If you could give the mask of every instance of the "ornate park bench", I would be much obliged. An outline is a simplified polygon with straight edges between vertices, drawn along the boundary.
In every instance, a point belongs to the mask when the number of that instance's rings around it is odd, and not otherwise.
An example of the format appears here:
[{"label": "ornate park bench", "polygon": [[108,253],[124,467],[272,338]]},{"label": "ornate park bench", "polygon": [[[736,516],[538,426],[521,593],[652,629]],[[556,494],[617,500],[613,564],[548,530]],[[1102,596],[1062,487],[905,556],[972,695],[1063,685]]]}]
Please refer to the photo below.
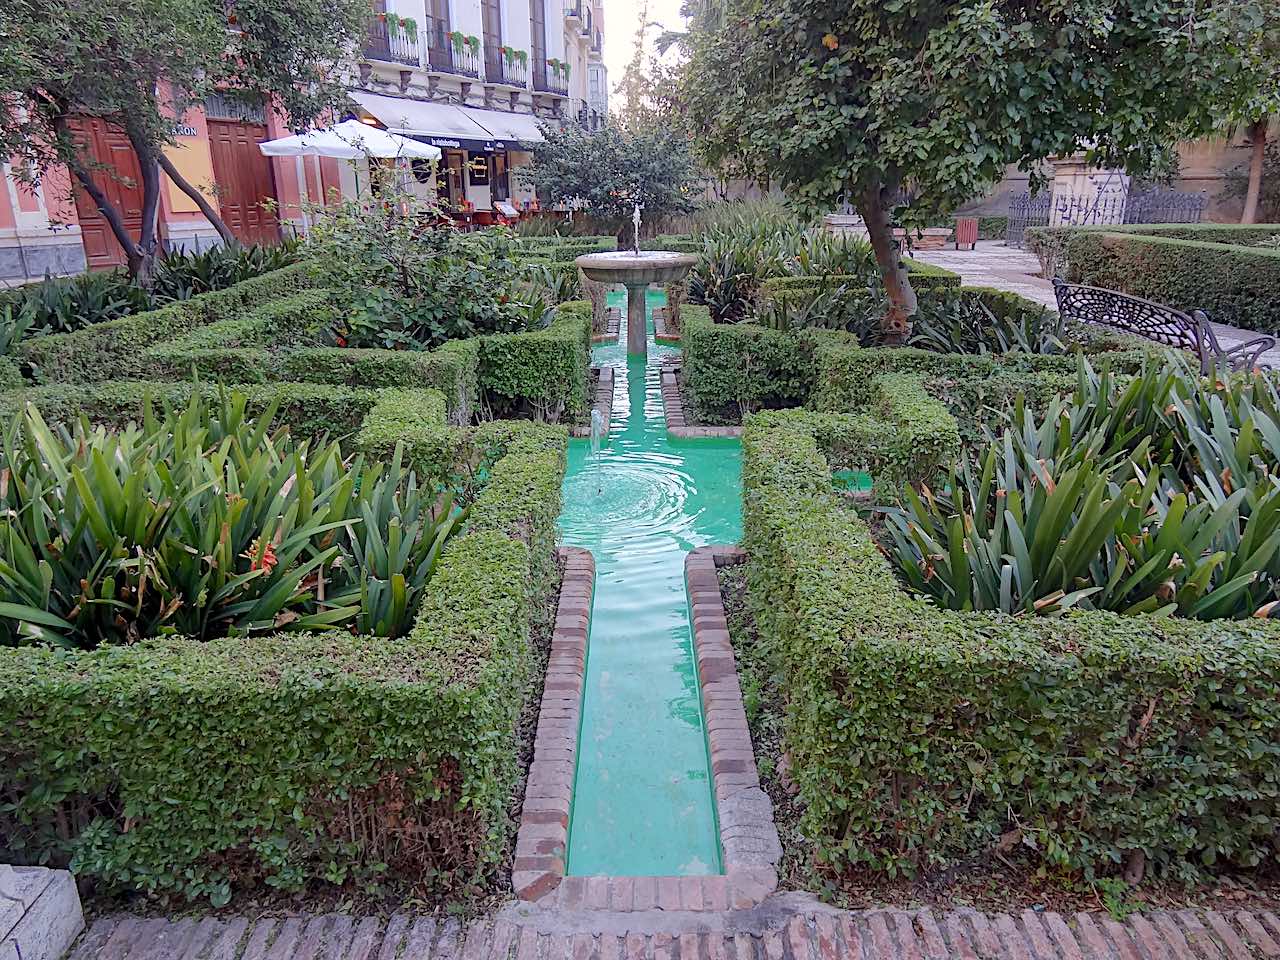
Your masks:
[{"label": "ornate park bench", "polygon": [[1259,362],[1259,356],[1277,345],[1276,337],[1260,336],[1230,348],[1222,347],[1206,314],[1198,309],[1190,315],[1158,303],[1109,289],[1067,283],[1059,278],[1053,280],[1059,312],[1064,319],[1110,326],[1164,345],[1188,350],[1198,357],[1203,375],[1225,366],[1234,371],[1270,367]]}]

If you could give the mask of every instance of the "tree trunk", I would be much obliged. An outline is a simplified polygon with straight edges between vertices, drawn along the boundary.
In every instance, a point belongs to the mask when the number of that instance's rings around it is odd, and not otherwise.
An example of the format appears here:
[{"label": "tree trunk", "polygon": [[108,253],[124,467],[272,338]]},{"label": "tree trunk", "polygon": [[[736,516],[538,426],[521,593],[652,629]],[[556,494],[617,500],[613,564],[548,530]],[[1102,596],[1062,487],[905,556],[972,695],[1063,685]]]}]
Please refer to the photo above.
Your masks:
[{"label": "tree trunk", "polygon": [[161,151],[158,155],[158,161],[162,169],[175,184],[196,203],[202,213],[219,234],[225,246],[232,249],[240,247],[238,240],[202,192],[189,182],[177,169],[169,158]]},{"label": "tree trunk", "polygon": [[1268,118],[1264,117],[1253,122],[1250,126],[1250,134],[1252,142],[1251,158],[1247,190],[1241,224],[1253,224],[1258,222],[1258,216],[1267,137]]},{"label": "tree trunk", "polygon": [[159,204],[160,166],[157,158],[158,152],[140,129],[127,121],[124,128],[138,159],[143,189],[141,234],[135,249],[135,256],[130,257],[129,266],[130,274],[139,285],[148,290],[152,287],[154,267],[158,244],[157,227]]},{"label": "tree trunk", "polygon": [[911,323],[917,309],[917,297],[911,285],[896,242],[893,237],[886,198],[894,191],[876,182],[862,194],[859,204],[859,212],[863,218],[881,275],[889,306],[881,322],[883,343],[887,346],[901,346],[911,335]]}]

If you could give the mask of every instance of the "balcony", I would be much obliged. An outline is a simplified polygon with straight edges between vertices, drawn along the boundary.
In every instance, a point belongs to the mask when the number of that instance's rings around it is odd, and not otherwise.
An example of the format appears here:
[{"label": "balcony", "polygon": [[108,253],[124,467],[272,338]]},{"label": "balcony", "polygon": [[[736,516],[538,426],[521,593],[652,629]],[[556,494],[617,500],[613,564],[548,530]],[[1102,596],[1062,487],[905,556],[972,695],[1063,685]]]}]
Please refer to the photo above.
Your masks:
[{"label": "balcony", "polygon": [[412,20],[405,22],[393,14],[377,14],[369,24],[363,55],[367,60],[420,67],[420,51],[416,26]]},{"label": "balcony", "polygon": [[598,29],[594,31],[590,47],[590,53],[598,58],[602,53],[602,32]]},{"label": "balcony", "polygon": [[535,68],[533,78],[533,88],[535,92],[544,93],[566,98],[568,97],[568,81],[563,75],[551,69],[544,63],[540,69]]},{"label": "balcony", "polygon": [[427,64],[430,71],[475,78],[480,78],[480,54],[478,39],[474,44],[468,43],[469,38],[457,31],[450,31],[445,21],[428,16],[429,28],[427,35]]},{"label": "balcony", "polygon": [[[528,68],[528,59],[526,51],[517,51],[504,46],[499,48],[491,54],[486,47],[485,76],[486,83],[521,88],[527,88]],[[520,53],[525,55],[522,60]]]}]

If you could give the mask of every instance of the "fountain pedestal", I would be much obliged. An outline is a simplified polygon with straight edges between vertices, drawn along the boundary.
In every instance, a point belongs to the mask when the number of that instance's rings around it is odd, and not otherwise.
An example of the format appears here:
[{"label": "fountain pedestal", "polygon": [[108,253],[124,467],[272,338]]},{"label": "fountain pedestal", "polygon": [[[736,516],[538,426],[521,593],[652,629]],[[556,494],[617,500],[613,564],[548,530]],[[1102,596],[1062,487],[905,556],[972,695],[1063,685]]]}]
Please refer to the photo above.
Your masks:
[{"label": "fountain pedestal", "polygon": [[645,303],[645,292],[649,284],[683,279],[697,260],[696,256],[662,251],[619,251],[584,255],[576,258],[576,264],[590,280],[610,284],[623,284],[627,291],[627,354],[643,356],[647,355],[647,333]]}]

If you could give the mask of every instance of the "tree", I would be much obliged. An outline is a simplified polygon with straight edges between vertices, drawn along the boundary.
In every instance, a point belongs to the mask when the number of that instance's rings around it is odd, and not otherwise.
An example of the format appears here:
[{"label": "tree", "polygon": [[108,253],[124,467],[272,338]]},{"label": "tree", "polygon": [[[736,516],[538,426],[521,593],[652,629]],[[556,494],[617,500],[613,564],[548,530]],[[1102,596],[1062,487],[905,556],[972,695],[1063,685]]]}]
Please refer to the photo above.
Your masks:
[{"label": "tree", "polygon": [[[699,156],[711,166],[732,157],[776,181],[800,204],[827,208],[843,196],[853,201],[866,223],[889,302],[883,322],[885,341],[898,344],[908,336],[916,302],[891,233],[895,215],[910,225],[944,214],[989,188],[1013,162],[1037,177],[1036,164],[1048,157],[1086,150],[1094,162],[1142,173],[1156,145],[1173,139],[1173,130],[1205,131],[1212,126],[1211,112],[1241,71],[1233,58],[1220,58],[1216,44],[1229,32],[1221,17],[1202,0],[702,0],[691,4],[685,91]],[[912,198],[905,210],[898,205],[904,193]]]},{"label": "tree", "polygon": [[1232,102],[1228,103],[1226,132],[1229,137],[1244,128],[1250,147],[1250,157],[1241,222],[1247,224],[1257,223],[1267,156],[1268,136],[1274,115],[1280,112],[1280,12],[1272,2],[1258,9],[1255,0],[1224,0],[1238,33],[1228,49],[1239,57],[1242,69]]},{"label": "tree", "polygon": [[521,170],[522,177],[549,203],[584,203],[591,215],[606,223],[622,242],[629,242],[633,205],[640,202],[646,222],[656,224],[662,217],[692,212],[698,181],[685,135],[657,124],[624,127],[612,122],[592,133],[574,124],[544,128],[545,142],[535,146],[531,165]]},{"label": "tree", "polygon": [[[96,204],[127,255],[130,272],[141,284],[148,286],[157,246],[156,224],[162,168],[194,200],[227,241],[235,240],[207,199],[176,170],[164,154],[187,110],[215,91],[250,102],[272,103],[294,126],[302,126],[341,103],[344,89],[338,67],[345,52],[361,39],[370,8],[367,0],[82,0],[69,0],[53,6],[41,0],[7,0],[0,40],[0,89],[13,92],[0,101],[0,155],[12,157],[14,173],[29,182],[39,182],[51,166],[65,165]],[[127,232],[122,214],[92,180],[97,165],[86,147],[73,136],[72,123],[79,116],[97,116],[122,129],[138,159],[142,193],[142,228],[136,240]]]}]

